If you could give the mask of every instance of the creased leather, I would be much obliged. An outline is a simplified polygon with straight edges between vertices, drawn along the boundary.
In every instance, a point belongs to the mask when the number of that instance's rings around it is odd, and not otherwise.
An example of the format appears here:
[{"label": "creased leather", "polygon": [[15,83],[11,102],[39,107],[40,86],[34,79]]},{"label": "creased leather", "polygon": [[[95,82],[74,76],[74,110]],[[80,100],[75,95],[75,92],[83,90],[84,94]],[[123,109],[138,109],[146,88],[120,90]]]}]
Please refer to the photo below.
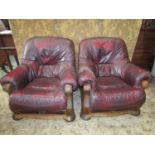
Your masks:
[{"label": "creased leather", "polygon": [[121,75],[120,75],[123,80],[130,85],[136,87],[141,87],[141,84],[142,80],[148,80],[150,83],[152,79],[151,73],[142,69],[137,66],[134,65],[130,63],[126,63],[124,67],[122,67],[122,70]]},{"label": "creased leather", "polygon": [[10,107],[15,113],[26,112],[55,112],[62,111],[66,109],[66,97],[63,88],[65,84],[72,84],[74,91],[77,87],[77,82],[75,68],[75,60],[74,45],[72,41],[66,38],[56,37],[35,37],[28,40],[25,46],[23,57],[21,63],[21,65],[4,77],[1,81],[2,85],[8,82],[12,82],[15,87],[15,91],[11,94],[10,99]]},{"label": "creased leather", "polygon": [[29,71],[27,66],[25,65],[20,65],[20,66],[16,68],[16,69],[11,72],[10,72],[1,79],[1,81],[0,81],[2,86],[7,83],[12,83],[14,88],[14,90],[16,90],[24,88],[25,85],[28,84],[29,80],[28,82],[28,71]]},{"label": "creased leather", "polygon": [[79,61],[79,65],[78,78],[78,82],[80,86],[82,86],[86,83],[95,83],[96,77],[96,66],[93,60],[93,56],[92,56],[86,53],[88,52],[85,46],[86,46],[85,43],[86,42],[81,42],[80,45]]},{"label": "creased leather", "polygon": [[96,38],[91,38],[83,40],[80,44],[79,65],[79,71],[78,79],[79,85],[83,86],[86,83],[91,83],[92,87],[90,95],[90,103],[92,110],[97,111],[125,110],[129,109],[131,110],[140,108],[143,103],[144,103],[146,96],[144,91],[141,87],[141,81],[146,80],[151,81],[151,76],[150,72],[144,70],[130,63],[128,55],[127,48],[125,42],[121,39],[117,38],[101,37]]},{"label": "creased leather", "polygon": [[[96,38],[86,39],[82,41],[81,41],[80,45],[79,64],[79,76],[78,80],[80,85],[83,85],[83,83],[91,82],[95,82],[95,77],[100,76],[109,76],[112,74],[110,73],[115,74],[113,68],[114,65],[112,64],[119,63],[129,62],[127,50],[126,46],[123,40],[121,39],[110,38],[106,38],[98,37],[100,38]],[[106,65],[106,66],[103,65],[107,64]],[[102,70],[101,68],[102,66]]]},{"label": "creased leather", "polygon": [[124,110],[128,110],[128,109],[132,110],[139,109],[141,106],[145,101],[146,96],[144,90],[141,88],[134,88],[130,86],[119,78],[114,76],[110,77],[98,77],[96,81],[96,85],[92,87],[91,94],[91,102],[90,102],[92,110],[95,111],[107,111]]},{"label": "creased leather", "polygon": [[68,39],[64,38],[56,37],[40,37],[38,38],[33,38],[28,41],[26,45],[24,55],[24,59],[28,59],[34,61],[34,60],[38,62],[39,66],[38,73],[38,77],[56,77],[60,79],[63,87],[66,84],[70,84],[73,86],[74,90],[77,88],[77,82],[75,68],[75,60],[74,45],[72,41]]},{"label": "creased leather", "polygon": [[14,90],[22,89],[23,88],[31,81],[37,77],[38,67],[37,63],[33,62],[28,62],[30,63],[21,63],[21,65],[20,65],[14,70],[10,72],[5,76],[1,79],[1,84],[4,85],[6,83],[12,83],[14,87]]},{"label": "creased leather", "polygon": [[10,97],[10,109],[16,113],[25,113],[44,112],[49,113],[54,112],[61,111],[65,109],[66,107],[66,98],[64,93],[62,89],[60,80],[56,78],[37,78],[31,82],[23,89],[19,91],[14,92]]}]

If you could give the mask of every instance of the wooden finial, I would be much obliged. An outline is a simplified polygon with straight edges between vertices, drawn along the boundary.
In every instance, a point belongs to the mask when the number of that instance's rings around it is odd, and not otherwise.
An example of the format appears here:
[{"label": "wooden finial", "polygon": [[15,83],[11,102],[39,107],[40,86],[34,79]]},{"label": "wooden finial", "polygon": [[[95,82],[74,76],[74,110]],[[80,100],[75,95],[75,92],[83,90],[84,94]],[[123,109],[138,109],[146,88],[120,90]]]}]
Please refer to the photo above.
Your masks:
[{"label": "wooden finial", "polygon": [[141,84],[143,89],[145,89],[149,87],[149,81],[145,80],[143,80]]}]

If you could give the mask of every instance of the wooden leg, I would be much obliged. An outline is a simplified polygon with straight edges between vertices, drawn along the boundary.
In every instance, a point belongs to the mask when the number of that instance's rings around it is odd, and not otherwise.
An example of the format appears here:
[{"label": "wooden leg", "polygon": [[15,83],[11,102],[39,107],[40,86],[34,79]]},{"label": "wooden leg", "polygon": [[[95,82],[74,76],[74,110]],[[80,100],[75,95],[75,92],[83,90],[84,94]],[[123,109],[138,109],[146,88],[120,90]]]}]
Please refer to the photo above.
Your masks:
[{"label": "wooden leg", "polygon": [[82,119],[87,120],[91,119],[91,115],[90,100],[90,95],[91,85],[89,84],[87,84],[83,86],[82,95],[82,105],[81,114],[80,115]]},{"label": "wooden leg", "polygon": [[18,121],[24,118],[18,116],[18,114],[13,114],[12,116],[13,120]]},{"label": "wooden leg", "polygon": [[75,118],[75,116],[73,104],[73,93],[72,86],[68,84],[66,84],[64,88],[65,89],[65,93],[67,98],[67,108],[65,113],[64,120],[68,122],[72,122]]},{"label": "wooden leg", "polygon": [[134,111],[133,112],[132,110],[130,114],[134,116],[139,116],[140,114],[140,109]]}]

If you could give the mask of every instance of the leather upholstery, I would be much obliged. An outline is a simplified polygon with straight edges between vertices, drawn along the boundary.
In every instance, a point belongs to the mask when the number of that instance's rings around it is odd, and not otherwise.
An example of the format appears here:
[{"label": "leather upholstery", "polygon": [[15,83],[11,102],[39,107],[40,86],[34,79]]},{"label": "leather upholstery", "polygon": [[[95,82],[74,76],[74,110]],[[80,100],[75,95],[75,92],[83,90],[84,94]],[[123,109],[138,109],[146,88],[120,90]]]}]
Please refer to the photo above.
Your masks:
[{"label": "leather upholstery", "polygon": [[47,78],[43,77],[45,78],[37,78],[28,84],[24,89],[16,91],[10,96],[10,108],[16,113],[23,113],[44,112],[48,113],[53,112],[58,112],[64,110],[66,107],[66,98],[62,88],[60,80],[57,78]]},{"label": "leather upholstery", "polygon": [[144,103],[145,99],[145,93],[143,89],[139,88],[134,88],[130,86],[120,79],[120,78],[112,76],[108,76],[110,77],[98,77],[96,81],[96,87],[93,87],[92,90],[91,100],[91,104],[92,110],[97,111],[105,111],[124,110],[131,109],[129,110],[135,109],[139,109],[142,103]]},{"label": "leather upholstery", "polygon": [[77,82],[75,69],[74,46],[73,42],[69,39],[58,37],[35,37],[28,40],[25,47],[23,58],[19,67],[9,73],[1,79],[1,84],[3,85],[7,83],[12,83],[14,87],[14,90],[10,97],[10,107],[15,113],[24,112],[38,112],[42,111],[49,112],[56,112],[60,111],[65,110],[66,106],[66,99],[63,87],[66,84],[71,84],[74,90],[77,88]]},{"label": "leather upholstery", "polygon": [[78,80],[80,87],[89,82],[92,86],[90,98],[90,103],[92,110],[97,111],[123,110],[124,109],[136,109],[140,107],[144,103],[145,99],[145,91],[141,88],[141,84],[142,80],[146,80],[151,81],[151,76],[150,72],[144,70],[130,63],[128,55],[127,48],[125,43],[122,39],[116,38],[109,38],[99,37],[97,38],[91,38],[83,40],[80,44],[79,65],[79,73]]}]

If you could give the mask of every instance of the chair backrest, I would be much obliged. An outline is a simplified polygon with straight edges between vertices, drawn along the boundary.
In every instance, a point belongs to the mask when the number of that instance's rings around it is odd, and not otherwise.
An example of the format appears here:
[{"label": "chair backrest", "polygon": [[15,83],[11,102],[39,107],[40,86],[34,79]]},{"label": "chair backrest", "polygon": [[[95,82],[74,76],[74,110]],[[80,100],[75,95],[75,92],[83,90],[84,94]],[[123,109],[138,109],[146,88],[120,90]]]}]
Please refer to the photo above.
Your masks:
[{"label": "chair backrest", "polygon": [[74,65],[74,45],[72,41],[66,38],[56,37],[35,37],[28,40],[25,46],[23,57],[23,60],[30,61],[34,61],[38,63],[39,64],[38,75],[38,76],[49,77],[53,77],[58,76],[62,64],[67,63],[71,63],[69,64]]},{"label": "chair backrest", "polygon": [[83,40],[80,44],[80,48],[79,63],[83,61],[85,61],[91,65],[95,65],[96,71],[96,75],[101,76],[108,76],[115,73],[112,73],[118,64],[123,64],[130,61],[129,60],[126,44],[122,39],[118,38],[103,37],[99,37],[97,38],[91,38]]}]

